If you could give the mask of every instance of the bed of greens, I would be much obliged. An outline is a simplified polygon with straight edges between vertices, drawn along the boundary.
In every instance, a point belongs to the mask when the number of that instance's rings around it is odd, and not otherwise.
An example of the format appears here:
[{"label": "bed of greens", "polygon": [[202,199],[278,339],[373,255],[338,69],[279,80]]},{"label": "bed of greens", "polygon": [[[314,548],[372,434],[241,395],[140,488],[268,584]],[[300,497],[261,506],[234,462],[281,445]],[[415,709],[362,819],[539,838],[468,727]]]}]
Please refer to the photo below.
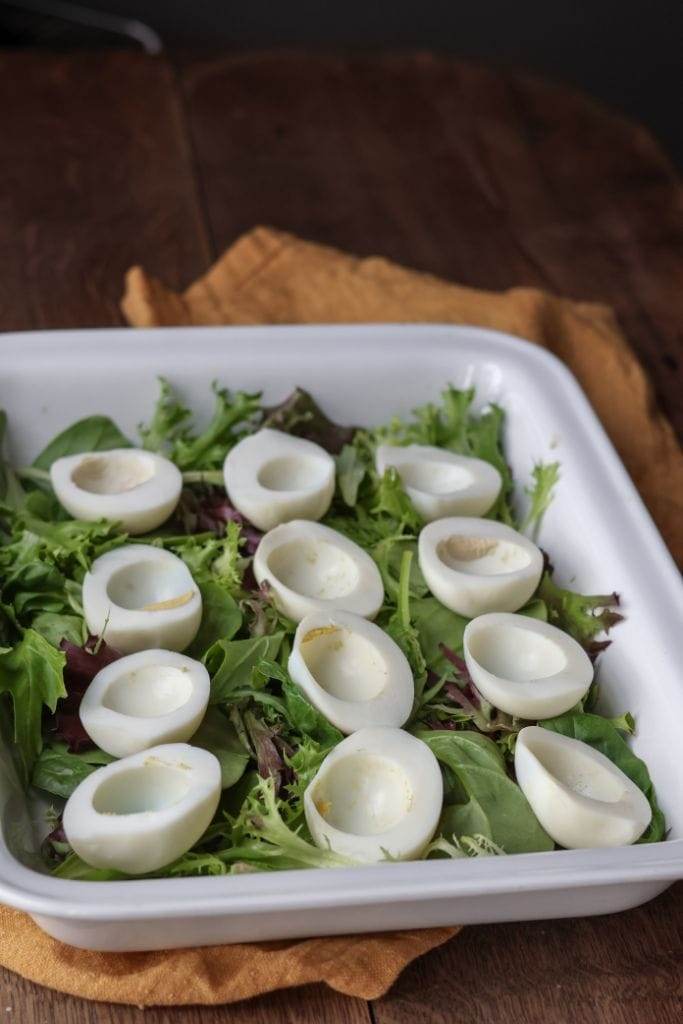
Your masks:
[{"label": "bed of greens", "polygon": [[[163,380],[158,404],[137,439],[128,439],[107,416],[94,416],[74,424],[49,443],[29,467],[13,467],[0,459],[0,730],[10,746],[22,785],[35,787],[51,806],[42,849],[45,869],[62,878],[100,880],[128,877],[117,872],[89,867],[70,848],[61,824],[62,803],[96,768],[114,760],[92,743],[79,718],[79,704],[94,675],[119,657],[103,636],[88,636],[81,600],[82,579],[96,558],[126,543],[142,541],[171,551],[186,563],[202,595],[203,611],[200,630],[186,653],[204,663],[211,678],[210,707],[191,743],[212,752],[221,764],[223,794],[214,820],[194,848],[157,874],[165,876],[218,875],[249,871],[338,866],[350,860],[311,843],[303,811],[303,793],[327,754],[344,738],[305,698],[286,671],[295,626],[277,610],[268,587],[258,587],[250,564],[261,534],[227,501],[221,468],[227,452],[242,438],[265,425],[312,440],[335,456],[337,475],[335,498],[323,521],[370,552],[381,573],[386,599],[376,620],[407,656],[415,682],[414,707],[407,727],[434,752],[443,772],[445,801],[437,833],[424,854],[430,859],[551,850],[553,846],[515,780],[513,762],[516,736],[525,723],[496,710],[477,692],[463,660],[463,634],[468,620],[443,606],[430,594],[417,562],[417,536],[423,524],[394,468],[377,476],[374,455],[378,443],[431,445],[486,460],[500,472],[504,486],[488,517],[536,537],[559,477],[558,463],[531,466],[522,510],[517,505],[503,447],[504,411],[495,405],[473,413],[473,391],[446,388],[439,403],[418,407],[410,418],[369,430],[332,424],[307,393],[297,390],[277,408],[264,408],[259,395],[215,389],[215,410],[207,428],[197,432],[192,415]],[[67,455],[126,447],[133,443],[170,458],[183,473],[184,490],[173,518],[155,533],[129,539],[113,521],[83,522],[69,518],[51,492],[48,471],[54,460]],[[640,843],[662,840],[666,829],[645,764],[633,754],[626,739],[636,726],[627,708],[618,719],[600,715],[597,683],[571,711],[541,723],[546,729],[586,742],[620,768],[648,798],[653,817]],[[521,613],[554,624],[578,641],[594,661],[609,643],[606,633],[621,620],[617,594],[581,595],[556,583],[549,551],[539,587]],[[0,446],[8,423],[0,412]]]}]

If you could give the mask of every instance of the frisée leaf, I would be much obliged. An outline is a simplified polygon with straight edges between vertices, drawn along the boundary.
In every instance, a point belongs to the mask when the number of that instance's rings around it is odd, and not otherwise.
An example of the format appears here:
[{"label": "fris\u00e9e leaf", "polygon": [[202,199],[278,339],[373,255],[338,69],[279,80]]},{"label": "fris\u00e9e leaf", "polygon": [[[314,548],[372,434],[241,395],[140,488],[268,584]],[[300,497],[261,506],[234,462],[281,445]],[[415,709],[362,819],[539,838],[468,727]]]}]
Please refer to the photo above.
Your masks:
[{"label": "fris\u00e9e leaf", "polygon": [[11,702],[13,710],[13,724],[14,748],[21,775],[25,783],[29,781],[36,761],[43,747],[42,728],[43,706],[54,713],[59,699],[66,695],[63,677],[63,670],[66,660],[65,655],[53,647],[35,630],[27,629],[19,643],[15,647],[0,653],[0,713],[6,713],[7,700]]}]

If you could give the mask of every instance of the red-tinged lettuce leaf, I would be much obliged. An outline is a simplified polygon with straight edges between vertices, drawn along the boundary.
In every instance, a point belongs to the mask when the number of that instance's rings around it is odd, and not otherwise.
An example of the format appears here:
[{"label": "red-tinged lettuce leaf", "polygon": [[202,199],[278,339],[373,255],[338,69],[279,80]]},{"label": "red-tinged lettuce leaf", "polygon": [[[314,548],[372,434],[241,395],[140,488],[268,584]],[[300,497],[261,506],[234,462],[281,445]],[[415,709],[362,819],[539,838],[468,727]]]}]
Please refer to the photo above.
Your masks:
[{"label": "red-tinged lettuce leaf", "polygon": [[224,536],[227,523],[234,522],[240,527],[242,542],[242,551],[248,555],[253,555],[264,534],[250,523],[230,502],[225,493],[213,488],[191,489],[187,488],[182,491],[181,498],[174,515],[174,520],[180,531],[187,534],[212,533],[219,537]]},{"label": "red-tinged lettuce leaf", "polygon": [[280,735],[278,727],[269,725],[258,718],[251,711],[247,711],[244,716],[244,724],[257,761],[258,773],[263,778],[273,778],[276,793],[280,793],[282,789],[293,781],[294,775],[286,760],[292,755],[293,751]]},{"label": "red-tinged lettuce leaf", "polygon": [[79,716],[80,703],[87,688],[96,674],[108,665],[122,657],[120,653],[109,646],[103,641],[91,636],[82,647],[63,639],[60,647],[66,657],[64,671],[65,697],[57,704],[51,731],[53,738],[64,740],[70,753],[78,753],[94,745],[82,725]]},{"label": "red-tinged lettuce leaf", "polygon": [[313,441],[332,454],[339,454],[346,445],[352,443],[356,428],[336,424],[325,415],[310,394],[301,388],[296,388],[292,394],[279,405],[265,410],[265,417],[261,426],[280,430]]}]

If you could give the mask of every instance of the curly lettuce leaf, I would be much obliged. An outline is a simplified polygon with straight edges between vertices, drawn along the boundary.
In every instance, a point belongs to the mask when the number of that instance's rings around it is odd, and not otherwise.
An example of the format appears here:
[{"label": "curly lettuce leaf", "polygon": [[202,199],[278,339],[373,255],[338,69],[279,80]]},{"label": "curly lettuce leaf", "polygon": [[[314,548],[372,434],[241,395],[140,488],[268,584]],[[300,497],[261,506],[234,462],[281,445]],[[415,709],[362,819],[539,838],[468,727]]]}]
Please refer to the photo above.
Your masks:
[{"label": "curly lettuce leaf", "polygon": [[248,797],[233,828],[233,837],[238,849],[231,853],[232,860],[251,860],[261,852],[270,858],[271,867],[288,868],[304,868],[308,867],[325,868],[351,866],[354,861],[329,849],[320,849],[307,841],[298,831],[289,827],[282,815],[283,802],[277,799],[273,779],[262,779]]},{"label": "curly lettuce leaf", "polygon": [[[66,659],[64,654],[53,647],[35,630],[27,629],[22,638],[16,646],[0,654],[0,701],[11,702],[13,711],[13,722],[14,752],[17,758],[20,774],[25,784],[29,783],[34,765],[43,748],[42,728],[43,707],[54,713],[59,699],[66,696],[63,674]],[[0,712],[4,713],[1,705]]]},{"label": "curly lettuce leaf", "polygon": [[525,489],[525,493],[529,496],[530,502],[529,508],[520,528],[522,531],[531,529],[532,537],[536,538],[540,530],[543,518],[554,497],[554,491],[560,476],[560,464],[556,462],[546,464],[538,461],[533,468],[532,473],[533,484]]},{"label": "curly lettuce leaf", "polygon": [[584,595],[561,587],[554,582],[550,573],[545,571],[535,596],[543,601],[547,609],[548,617],[547,621],[568,633],[575,639],[590,653],[596,653],[606,645],[596,643],[595,638],[602,632],[608,632],[614,625],[623,620],[623,616],[614,610],[620,603],[617,593],[598,595]]},{"label": "curly lettuce leaf", "polygon": [[221,469],[227,453],[245,433],[250,433],[255,421],[261,417],[260,393],[231,392],[214,384],[215,403],[212,417],[205,430],[194,436],[188,430],[175,437],[170,452],[170,457],[182,471],[209,471]]},{"label": "curly lettuce leaf", "polygon": [[175,443],[186,436],[189,432],[192,416],[190,409],[184,406],[177,398],[171,386],[166,378],[160,376],[159,380],[160,392],[151,421],[148,425],[140,424],[138,430],[143,443],[143,447],[147,450],[167,454],[172,450]]}]

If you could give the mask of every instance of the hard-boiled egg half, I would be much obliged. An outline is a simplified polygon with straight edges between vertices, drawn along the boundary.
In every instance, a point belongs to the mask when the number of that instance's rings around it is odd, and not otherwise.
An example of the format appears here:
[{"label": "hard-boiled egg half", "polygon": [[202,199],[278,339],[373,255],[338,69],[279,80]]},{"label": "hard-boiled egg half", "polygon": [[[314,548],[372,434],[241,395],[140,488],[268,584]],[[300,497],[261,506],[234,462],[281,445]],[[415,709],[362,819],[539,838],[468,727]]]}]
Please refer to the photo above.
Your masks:
[{"label": "hard-boiled egg half", "polygon": [[272,429],[262,429],[240,441],[227,455],[224,465],[224,476],[227,493],[234,506],[259,529],[266,531],[294,519],[318,520],[326,513],[331,502],[335,486],[335,464],[333,458],[318,444]]},{"label": "hard-boiled egg half", "polygon": [[192,847],[209,825],[217,808],[221,792],[221,769],[217,758],[208,751],[180,743],[153,747],[98,769],[82,782],[67,801],[63,816],[63,826],[71,848],[88,864],[96,868],[112,869],[131,874],[143,874],[165,867]]},{"label": "hard-boiled egg half", "polygon": [[526,616],[507,613],[489,613],[478,617],[469,622],[464,632],[463,646],[465,659],[470,676],[483,696],[498,709],[516,717],[538,720],[562,714],[574,706],[587,692],[593,679],[593,666],[584,649],[571,637],[552,625]]},{"label": "hard-boiled egg half", "polygon": [[198,630],[202,613],[201,595],[185,563],[171,552],[150,545],[132,544],[115,549],[96,559],[84,579],[82,596],[85,619],[91,634],[106,635],[106,643],[125,654],[150,648],[159,648],[182,651],[192,642]]},{"label": "hard-boiled egg half", "polygon": [[373,618],[381,607],[384,597],[382,580],[375,562],[362,548],[336,531],[324,525],[303,520],[295,520],[272,529],[263,537],[254,556],[253,571],[259,584],[266,582],[271,588],[276,604],[285,615],[297,622],[310,613],[335,609],[348,611],[366,618]]},{"label": "hard-boiled egg half", "polygon": [[51,483],[56,496],[63,507],[75,518],[86,521],[109,519],[121,523],[126,532],[137,535],[151,531],[163,523],[171,514],[177,505],[182,487],[182,474],[172,462],[158,454],[132,448],[80,454],[57,459],[50,468]]},{"label": "hard-boiled egg half", "polygon": [[453,517],[435,521],[424,527],[419,536],[418,549],[419,564],[430,591],[446,607],[468,618],[495,611],[514,613],[528,601],[539,583],[543,567],[543,557],[539,548],[523,535],[501,523],[481,518]]},{"label": "hard-boiled egg half", "polygon": [[399,446],[381,445],[377,447],[375,460],[377,472],[382,476],[389,466],[396,469],[415,508],[427,523],[446,516],[482,516],[491,508],[499,494],[502,482],[499,472],[488,462],[475,458],[456,454],[438,447],[417,445]]},{"label": "hard-boiled egg half", "polygon": [[368,726],[402,726],[410,716],[414,698],[414,681],[408,661],[398,646],[387,633],[362,617],[341,611],[311,613],[301,621],[296,632],[288,665],[289,673],[311,703],[336,727],[347,734]]},{"label": "hard-boiled egg half", "polygon": [[422,854],[435,832],[442,809],[443,791],[442,775],[437,760],[425,743],[400,729],[376,727],[362,729],[345,738],[326,757],[304,795],[304,807],[307,824],[315,845],[366,863],[376,863],[388,858],[402,860],[416,859]]},{"label": "hard-boiled egg half", "polygon": [[515,771],[518,782],[541,825],[557,844],[568,849],[621,846],[633,843],[643,834],[651,819],[651,808],[645,795],[620,769],[601,753],[586,743],[537,726],[530,726],[519,732],[515,750]]},{"label": "hard-boiled egg half", "polygon": [[132,654],[113,662],[97,673],[84,694],[79,711],[81,722],[86,732],[98,747],[117,758],[122,758],[160,744],[188,740],[198,728],[205,714],[209,699],[210,681],[208,672],[200,662],[173,651],[151,649]]}]

